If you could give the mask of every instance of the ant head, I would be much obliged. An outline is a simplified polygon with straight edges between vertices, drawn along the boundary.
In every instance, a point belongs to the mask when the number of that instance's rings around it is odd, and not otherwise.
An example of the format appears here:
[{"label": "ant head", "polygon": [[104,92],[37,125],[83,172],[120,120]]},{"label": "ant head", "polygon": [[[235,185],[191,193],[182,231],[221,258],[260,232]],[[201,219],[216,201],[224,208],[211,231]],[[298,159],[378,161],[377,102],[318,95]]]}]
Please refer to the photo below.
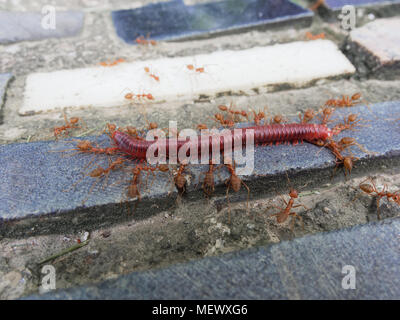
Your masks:
[{"label": "ant head", "polygon": [[289,196],[292,198],[298,198],[298,194],[297,190],[293,189],[292,187],[290,190]]},{"label": "ant head", "polygon": [[350,137],[343,137],[340,141],[339,143],[343,145],[349,145],[355,142],[355,139]]},{"label": "ant head", "polygon": [[357,117],[357,114],[350,114],[348,117],[348,121],[351,122],[352,122],[356,121]]}]

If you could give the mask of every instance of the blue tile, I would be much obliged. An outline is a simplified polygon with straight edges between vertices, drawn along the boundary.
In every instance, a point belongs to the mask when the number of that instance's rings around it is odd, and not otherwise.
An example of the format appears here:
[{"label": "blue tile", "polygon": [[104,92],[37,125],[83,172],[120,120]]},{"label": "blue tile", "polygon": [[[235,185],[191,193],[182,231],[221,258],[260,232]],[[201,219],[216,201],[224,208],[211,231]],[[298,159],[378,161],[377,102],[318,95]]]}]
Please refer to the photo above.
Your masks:
[{"label": "blue tile", "polygon": [[[87,230],[103,223],[111,223],[127,219],[126,208],[120,206],[130,176],[122,171],[112,172],[107,187],[103,188],[101,182],[90,195],[84,207],[82,202],[88,195],[94,179],[87,177],[67,192],[63,191],[81,179],[81,173],[85,165],[92,159],[92,155],[70,155],[52,151],[71,149],[77,143],[65,140],[57,142],[37,142],[0,146],[0,220],[7,221],[13,220],[22,221],[32,217],[47,216],[48,220],[28,220],[36,226],[30,233],[38,233],[49,232],[48,228],[68,228],[72,217],[76,217]],[[287,145],[256,147],[254,157],[255,168],[253,175],[244,178],[254,197],[261,193],[265,195],[265,189],[273,180],[284,175],[289,170],[299,174],[308,174],[312,169],[315,180],[318,172],[328,180],[335,163],[333,155],[325,148],[321,149],[313,145],[306,143],[295,146]],[[367,155],[355,148],[352,153],[361,160],[356,164],[360,168],[370,160],[387,159],[398,159],[400,155],[400,133],[397,122],[390,120],[394,114],[400,113],[400,101],[382,103],[372,106],[374,112],[372,115],[365,106],[341,109],[336,112],[340,120],[348,113],[362,114],[365,120],[370,120],[370,127],[362,127],[355,131],[344,131],[338,138],[345,136],[356,137],[357,141],[371,151],[378,152],[374,155]],[[155,180],[146,194],[143,193],[135,215],[144,218],[172,207],[175,198],[168,195],[171,186],[168,175],[164,173],[157,173]],[[188,187],[187,200],[197,199],[202,195],[202,191],[194,186],[199,180],[201,172],[206,170],[207,166],[189,166],[187,173],[192,174],[194,183]],[[223,195],[226,191],[224,180],[228,178],[228,172],[222,169],[215,179],[216,193]],[[107,136],[89,138],[103,146],[109,146],[110,142]],[[0,223],[0,234],[10,234],[16,231],[12,227]],[[97,164],[104,167],[108,165],[107,158],[97,157]],[[232,194],[230,199],[245,198],[244,190],[242,194]],[[15,228],[27,228],[31,224],[27,223]]]},{"label": "blue tile", "polygon": [[45,15],[34,12],[0,12],[0,44],[4,44],[21,41],[38,40],[49,38],[58,38],[74,36],[80,32],[83,26],[84,17],[84,13],[76,11],[70,11],[60,12],[56,11],[55,20],[55,29],[46,29],[42,27],[42,20]]},{"label": "blue tile", "polygon": [[[393,219],[333,232],[309,236],[265,247],[237,252],[176,265],[155,271],[136,272],[97,284],[68,289],[27,297],[26,299],[389,299],[398,299],[400,295],[400,258],[397,241],[400,231],[400,219]],[[355,289],[342,289],[343,276],[342,268],[347,265],[355,267]]]},{"label": "blue tile", "polygon": [[117,33],[126,43],[133,44],[137,37],[149,35],[152,40],[174,40],[209,34],[215,34],[248,28],[304,19],[311,23],[312,12],[286,0],[227,0],[218,2],[187,6],[180,0],[153,4],[137,9],[114,11],[112,17]]},{"label": "blue tile", "polygon": [[340,10],[343,6],[348,5],[352,5],[356,7],[360,7],[369,6],[373,7],[376,6],[384,6],[389,5],[400,4],[400,0],[325,0],[325,3],[328,8],[335,11]]},{"label": "blue tile", "polygon": [[0,74],[0,109],[2,108],[4,101],[5,93],[8,83],[12,77],[12,74],[8,73],[4,73],[6,74]]}]

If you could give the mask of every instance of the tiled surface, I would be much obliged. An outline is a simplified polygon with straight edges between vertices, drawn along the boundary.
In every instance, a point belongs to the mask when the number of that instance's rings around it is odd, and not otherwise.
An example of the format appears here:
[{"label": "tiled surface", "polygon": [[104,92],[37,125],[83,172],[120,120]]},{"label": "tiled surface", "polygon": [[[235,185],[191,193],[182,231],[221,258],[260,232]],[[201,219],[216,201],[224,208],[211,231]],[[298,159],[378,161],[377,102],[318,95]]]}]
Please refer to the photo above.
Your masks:
[{"label": "tiled surface", "polygon": [[[154,98],[153,102],[195,99],[202,95],[211,97],[224,92],[250,92],[255,88],[266,87],[271,91],[280,86],[293,87],[304,86],[317,79],[350,75],[355,71],[354,67],[340,51],[334,43],[328,40],[317,40],[315,41],[297,42],[237,51],[217,51],[213,53],[186,57],[167,58],[129,63],[123,63],[111,68],[99,67],[31,74],[27,77],[23,104],[19,111],[20,114],[29,114],[69,107],[110,107],[130,104],[124,97],[126,93],[144,94],[151,93]],[[159,78],[158,82],[153,79],[144,71],[144,67],[149,67]],[[189,64],[206,69],[202,74],[186,68]],[[149,102],[145,99],[140,99],[138,103]],[[274,63],[263,63],[266,61]]]},{"label": "tiled surface", "polygon": [[58,38],[74,36],[80,32],[83,26],[84,13],[76,11],[56,12],[55,19],[56,24],[54,29],[46,29],[42,27],[42,20],[45,16],[40,13],[28,12],[0,12],[0,44],[4,44],[21,41],[38,40],[48,38]]},{"label": "tiled surface", "polygon": [[[400,292],[400,261],[398,251],[398,245],[400,230],[400,219],[394,219],[324,234],[319,234],[252,250],[243,251],[172,266],[164,269],[144,272],[137,272],[98,284],[52,292],[41,296],[37,294],[26,299],[379,299],[398,299]],[[342,273],[342,268],[348,264],[355,268],[355,289],[343,289],[342,284],[343,277],[349,272]]]},{"label": "tiled surface", "polygon": [[112,12],[112,18],[118,35],[127,43],[134,44],[136,37],[150,35],[150,39],[161,40],[173,40],[196,36],[221,33],[229,31],[263,26],[274,25],[288,21],[292,21],[292,26],[298,19],[311,23],[312,12],[286,0],[228,0],[187,6],[180,0],[158,3],[131,10],[123,10]]},{"label": "tiled surface", "polygon": [[371,61],[372,72],[382,68],[387,68],[387,72],[392,73],[399,72],[400,68],[400,18],[393,18],[389,19],[381,19],[374,21],[354,30],[350,34],[350,41],[360,49],[367,55],[367,59]]},{"label": "tiled surface", "polygon": [[[53,227],[57,228],[74,217],[81,217],[80,222],[86,228],[91,228],[93,224],[118,220],[123,216],[128,217],[121,210],[120,214],[113,213],[110,206],[119,204],[128,182],[116,185],[111,184],[122,179],[129,180],[129,175],[122,176],[123,172],[112,173],[109,182],[109,187],[101,189],[102,181],[90,196],[83,208],[82,202],[88,195],[93,179],[87,177],[68,192],[63,192],[80,179],[83,168],[92,158],[91,154],[70,156],[51,151],[71,149],[75,143],[61,141],[59,142],[42,142],[22,144],[14,144],[0,147],[0,163],[4,164],[0,169],[0,177],[3,182],[0,186],[2,200],[0,204],[0,218],[7,220],[14,219],[25,219],[31,216],[36,217],[47,215],[58,218],[54,220]],[[245,180],[255,196],[259,192],[264,192],[265,186],[275,176],[280,176],[290,169],[298,173],[306,173],[310,170],[327,169],[331,170],[335,164],[334,157],[325,149],[321,150],[316,146],[305,143],[297,146],[288,145],[268,146],[255,148],[254,162],[256,175],[248,176]],[[361,159],[396,158],[400,156],[400,133],[397,122],[388,119],[400,111],[400,101],[373,105],[373,114],[364,106],[338,111],[337,115],[342,122],[343,116],[350,113],[359,113],[363,115],[364,120],[371,120],[371,127],[362,127],[356,131],[343,132],[340,136],[352,136],[367,149],[378,154],[367,155],[355,148],[353,154]],[[155,213],[154,204],[161,210],[171,204],[172,198],[167,195],[170,187],[168,175],[159,172],[150,188],[144,192],[136,213],[140,216],[148,216]],[[216,180],[216,185],[225,191],[224,181],[229,176],[224,169]],[[198,166],[190,166],[187,172],[191,174],[196,184],[199,179],[200,171]],[[90,222],[90,213],[90,209],[105,208],[95,214],[96,220]],[[44,220],[32,232],[45,232],[42,228],[48,228]],[[188,187],[189,196],[199,196],[193,184]],[[0,234],[6,234],[13,231],[10,227],[0,228]],[[107,146],[107,137],[98,140],[101,146]],[[104,159],[96,163],[105,166],[108,160]],[[359,161],[357,166],[362,166],[363,161]],[[71,211],[80,212],[71,216]],[[231,195],[232,199],[238,195]],[[33,219],[30,223],[36,223]]]},{"label": "tiled surface", "polygon": [[13,76],[9,73],[5,73],[7,74],[0,74],[0,109],[2,108],[4,101],[5,94],[8,83],[12,77]]}]

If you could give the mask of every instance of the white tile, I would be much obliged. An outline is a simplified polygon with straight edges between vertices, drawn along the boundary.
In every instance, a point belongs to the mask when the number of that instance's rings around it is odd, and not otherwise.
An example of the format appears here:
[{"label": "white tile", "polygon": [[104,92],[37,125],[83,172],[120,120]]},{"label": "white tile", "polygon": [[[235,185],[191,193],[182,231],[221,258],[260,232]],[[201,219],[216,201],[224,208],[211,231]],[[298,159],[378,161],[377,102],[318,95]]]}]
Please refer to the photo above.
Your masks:
[{"label": "white tile", "polygon": [[[209,54],[185,57],[169,58],[128,63],[122,63],[113,67],[98,67],[31,74],[27,78],[23,104],[19,111],[22,114],[36,113],[68,107],[110,107],[130,104],[123,96],[130,91],[136,94],[151,93],[156,99],[152,102],[169,101],[197,98],[201,94],[214,95],[220,92],[246,90],[271,85],[288,84],[292,86],[303,86],[312,81],[317,79],[355,73],[355,69],[333,42],[326,40],[315,40],[317,41],[296,42],[265,47],[259,47],[238,51],[220,51]],[[148,76],[143,69],[147,66],[160,78],[159,83]],[[187,64],[192,64],[196,67],[205,67],[205,73],[197,73],[186,68]]]}]

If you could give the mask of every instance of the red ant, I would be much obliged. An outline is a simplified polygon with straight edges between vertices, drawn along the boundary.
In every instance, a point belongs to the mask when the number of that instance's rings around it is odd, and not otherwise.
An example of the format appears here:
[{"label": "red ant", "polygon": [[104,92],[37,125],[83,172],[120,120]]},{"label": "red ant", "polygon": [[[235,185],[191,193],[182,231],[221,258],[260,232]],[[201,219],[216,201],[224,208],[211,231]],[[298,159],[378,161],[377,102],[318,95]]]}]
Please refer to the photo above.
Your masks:
[{"label": "red ant", "polygon": [[248,121],[249,121],[249,117],[248,113],[244,110],[235,110],[232,106],[232,102],[229,107],[228,107],[224,105],[219,105],[218,107],[220,110],[224,112],[228,112],[231,116],[232,120],[230,123],[234,122],[235,121],[241,121],[241,117],[243,117]]},{"label": "red ant", "polygon": [[203,173],[204,175],[204,180],[202,186],[204,192],[207,196],[211,196],[214,191],[215,187],[214,176],[214,172],[219,169],[222,165],[215,167],[215,165],[211,159],[209,162],[209,168],[207,172]]},{"label": "red ant", "polygon": [[188,70],[194,71],[193,70],[198,73],[203,73],[205,72],[205,68],[203,67],[196,67],[192,64],[190,64],[186,66]]},{"label": "red ant", "polygon": [[304,112],[303,116],[303,118],[301,114],[299,114],[299,118],[301,123],[307,123],[312,120],[315,116],[316,115],[314,110],[310,109],[308,109]]},{"label": "red ant", "polygon": [[224,126],[231,127],[233,127],[235,125],[234,121],[229,119],[225,119],[223,115],[219,113],[218,113],[214,115],[214,119],[213,117],[212,119]]},{"label": "red ant", "polygon": [[284,122],[287,122],[287,118],[286,120],[281,114],[277,114],[279,115],[276,115],[271,119],[270,124],[280,124]]},{"label": "red ant", "polygon": [[326,124],[331,120],[329,120],[335,110],[334,108],[333,108],[326,107],[322,109],[321,122],[322,124]]},{"label": "red ant", "polygon": [[159,82],[159,80],[160,80],[158,76],[157,76],[151,72],[150,71],[149,67],[144,67],[145,72],[152,78],[156,81]]},{"label": "red ant", "polygon": [[186,163],[181,163],[178,170],[174,173],[174,182],[178,190],[181,195],[186,192],[186,190],[187,180],[183,174],[184,171],[187,165]]},{"label": "red ant", "polygon": [[[306,210],[310,210],[306,206],[300,203],[301,204],[294,205],[295,199],[297,199],[299,194],[297,190],[290,186],[289,196],[290,197],[289,201],[286,201],[284,197],[280,194],[278,194],[284,203],[285,203],[286,207],[284,208],[273,205],[270,205],[273,207],[280,210],[279,212],[271,215],[271,217],[275,215],[278,223],[282,223],[286,221],[289,216],[292,216],[291,223],[291,230],[293,231],[294,228],[295,218],[298,218],[301,222],[303,230],[304,228],[304,224],[302,218],[296,213],[290,210],[294,209],[292,208],[302,207],[306,209]],[[289,184],[290,185],[290,181],[288,176],[287,173],[286,173]]]},{"label": "red ant", "polygon": [[356,125],[358,123],[362,120],[360,119],[357,120],[357,115],[355,114],[350,114],[344,121],[343,123],[337,125],[332,129],[334,133],[335,134],[339,134],[341,131],[351,129],[349,130],[353,130],[353,129]]},{"label": "red ant", "polygon": [[360,93],[357,93],[351,96],[352,97],[342,95],[342,98],[340,99],[330,99],[325,102],[325,106],[338,107],[351,107],[362,102],[358,99],[362,98]]},{"label": "red ant", "polygon": [[[106,185],[108,180],[109,174],[112,171],[122,168],[120,167],[124,164],[125,160],[124,158],[117,158],[115,161],[111,162],[110,158],[109,161],[110,163],[108,167],[104,169],[103,167],[99,166],[91,171],[88,175],[89,176],[96,179],[89,191],[87,196],[82,202],[82,204],[84,204],[93,190],[98,180],[104,177],[106,177],[104,184],[104,186]],[[85,176],[73,185],[74,186],[82,180],[86,175]]]},{"label": "red ant", "polygon": [[109,63],[105,62],[100,62],[100,65],[104,67],[109,67],[114,66],[120,63],[125,62],[125,59],[121,58],[118,59],[114,61]]},{"label": "red ant", "polygon": [[208,129],[207,125],[203,124],[198,124],[197,127],[198,130],[207,130]]},{"label": "red ant", "polygon": [[53,128],[55,138],[58,139],[58,136],[65,132],[65,134],[68,134],[68,129],[82,128],[82,127],[77,125],[77,124],[81,119],[77,117],[71,117],[69,122],[65,113],[63,113],[65,124],[64,126],[56,127]]},{"label": "red ant", "polygon": [[253,121],[254,121],[257,126],[260,125],[262,119],[265,119],[265,112],[263,111],[259,111],[257,114],[256,111],[252,109],[252,110],[254,117]]},{"label": "red ant", "polygon": [[250,193],[250,190],[248,186],[237,176],[236,171],[236,162],[232,166],[232,161],[229,159],[225,159],[224,164],[228,170],[230,175],[230,176],[225,182],[226,186],[227,184],[227,189],[226,193],[229,209],[229,224],[230,222],[230,212],[229,193],[229,189],[232,188],[234,192],[239,192],[242,184],[248,191],[247,202],[246,207],[248,212],[248,210]]},{"label": "red ant", "polygon": [[128,93],[123,97],[128,100],[134,100],[136,97],[139,100],[145,98],[149,100],[154,100],[154,98],[152,94],[151,93],[145,94],[140,94]]},{"label": "red ant", "polygon": [[[380,214],[380,204],[379,206],[380,200],[384,197],[386,197],[388,201],[392,201],[400,205],[400,190],[393,192],[388,192],[387,189],[388,188],[386,184],[384,185],[382,190],[380,191],[379,192],[374,182],[371,177],[370,177],[365,180],[359,184],[359,188],[365,193],[372,196],[374,193],[377,198],[377,211],[378,219],[381,219]],[[371,184],[367,183],[364,183],[369,180]],[[353,200],[354,201],[357,197]]]},{"label": "red ant", "polygon": [[323,39],[325,38],[325,33],[321,33],[316,35],[311,34],[310,32],[306,32],[306,36],[308,40],[312,40]]},{"label": "red ant", "polygon": [[[308,141],[320,147],[326,147],[332,152],[336,159],[336,165],[334,170],[332,176],[333,177],[339,165],[343,164],[345,176],[347,176],[347,172],[350,176],[353,165],[353,160],[358,160],[358,158],[351,156],[344,156],[340,153],[346,148],[350,145],[342,142],[344,141],[338,143],[332,139],[330,139],[327,144],[326,142],[321,140],[313,141]],[[343,140],[347,143],[349,141]]]},{"label": "red ant", "polygon": [[149,33],[146,38],[143,35],[136,38],[135,41],[137,44],[142,45],[152,45],[154,46],[158,43],[154,40],[150,40],[149,37]]}]

